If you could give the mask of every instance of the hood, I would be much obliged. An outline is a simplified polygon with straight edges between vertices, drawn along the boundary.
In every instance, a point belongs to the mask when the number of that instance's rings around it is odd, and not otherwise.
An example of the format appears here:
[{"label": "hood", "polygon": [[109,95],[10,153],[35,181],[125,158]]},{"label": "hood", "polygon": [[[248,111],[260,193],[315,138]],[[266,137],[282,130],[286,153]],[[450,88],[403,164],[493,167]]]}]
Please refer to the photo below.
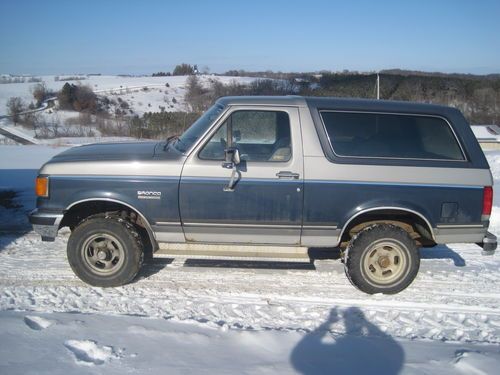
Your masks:
[{"label": "hood", "polygon": [[66,175],[137,176],[179,176],[185,156],[171,146],[164,150],[165,142],[129,142],[127,143],[111,143],[93,144],[71,148],[55,156],[41,167],[39,174],[46,175]]},{"label": "hood", "polygon": [[50,161],[55,163],[62,162],[91,161],[107,161],[134,160],[138,161],[143,160],[150,160],[154,158],[156,148],[163,144],[156,142],[128,142],[126,143],[104,143],[85,145],[71,148],[53,157]]}]

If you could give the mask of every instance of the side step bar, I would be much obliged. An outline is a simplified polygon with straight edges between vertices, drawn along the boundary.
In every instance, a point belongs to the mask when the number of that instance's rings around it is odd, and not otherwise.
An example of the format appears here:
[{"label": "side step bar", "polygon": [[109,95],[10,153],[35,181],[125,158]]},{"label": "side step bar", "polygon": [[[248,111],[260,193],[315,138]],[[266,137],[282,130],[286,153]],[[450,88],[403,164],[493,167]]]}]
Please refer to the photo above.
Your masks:
[{"label": "side step bar", "polygon": [[154,253],[154,257],[174,257],[178,256],[194,258],[203,257],[241,258],[276,259],[286,259],[287,261],[310,262],[308,252],[308,248],[304,247],[272,246],[240,245],[201,244],[183,243],[160,243],[158,251]]}]

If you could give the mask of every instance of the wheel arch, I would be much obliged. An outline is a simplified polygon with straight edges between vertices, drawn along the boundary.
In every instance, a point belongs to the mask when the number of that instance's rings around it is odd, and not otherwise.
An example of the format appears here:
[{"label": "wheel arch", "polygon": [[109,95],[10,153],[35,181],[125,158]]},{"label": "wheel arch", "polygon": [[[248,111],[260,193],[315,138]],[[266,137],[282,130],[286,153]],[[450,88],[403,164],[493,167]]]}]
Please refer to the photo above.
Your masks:
[{"label": "wheel arch", "polygon": [[339,245],[349,234],[349,230],[359,223],[374,221],[382,222],[385,220],[397,222],[402,218],[410,219],[412,223],[414,223],[424,227],[417,231],[423,236],[426,237],[430,236],[430,240],[436,241],[435,235],[432,228],[431,222],[420,212],[410,208],[395,206],[383,206],[377,207],[367,208],[359,211],[350,216],[343,226],[338,238]]},{"label": "wheel arch", "polygon": [[[142,212],[132,205],[124,201],[112,198],[96,197],[92,198],[87,198],[75,201],[69,204],[64,210],[64,214],[59,227],[70,226],[75,215],[86,207],[92,207],[85,216],[87,217],[93,214],[109,211],[108,209],[114,210],[121,207],[132,211],[140,218],[140,222],[134,222],[139,226],[143,227],[151,244],[153,252],[157,249],[158,246],[154,232],[149,221]],[[101,207],[98,203],[104,204]]]}]

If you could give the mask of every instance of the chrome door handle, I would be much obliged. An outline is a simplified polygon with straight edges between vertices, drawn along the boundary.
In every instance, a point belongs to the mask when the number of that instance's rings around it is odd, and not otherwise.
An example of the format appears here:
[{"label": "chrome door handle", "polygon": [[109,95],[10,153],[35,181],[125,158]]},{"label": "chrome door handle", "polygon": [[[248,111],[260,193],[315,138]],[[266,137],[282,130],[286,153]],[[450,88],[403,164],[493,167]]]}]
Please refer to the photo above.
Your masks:
[{"label": "chrome door handle", "polygon": [[298,173],[294,173],[289,171],[281,171],[277,173],[276,176],[281,179],[299,179],[300,175]]}]

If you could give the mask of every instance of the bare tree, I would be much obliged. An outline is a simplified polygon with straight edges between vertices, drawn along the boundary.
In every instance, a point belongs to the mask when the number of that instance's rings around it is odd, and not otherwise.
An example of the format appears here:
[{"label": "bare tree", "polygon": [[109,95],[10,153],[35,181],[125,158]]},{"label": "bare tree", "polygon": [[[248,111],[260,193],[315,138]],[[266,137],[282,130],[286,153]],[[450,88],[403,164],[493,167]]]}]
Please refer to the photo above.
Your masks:
[{"label": "bare tree", "polygon": [[198,113],[206,110],[211,103],[211,98],[209,94],[209,90],[203,87],[198,76],[193,75],[187,78],[185,100],[191,108],[191,110]]},{"label": "bare tree", "polygon": [[11,116],[14,123],[15,124],[19,123],[20,115],[23,111],[25,107],[23,102],[21,98],[19,97],[12,97],[10,98],[9,98],[6,105],[8,110],[9,115]]},{"label": "bare tree", "polygon": [[48,89],[44,82],[40,82],[35,85],[31,88],[31,92],[36,102],[37,107],[39,107],[45,99],[55,95],[55,93]]}]

